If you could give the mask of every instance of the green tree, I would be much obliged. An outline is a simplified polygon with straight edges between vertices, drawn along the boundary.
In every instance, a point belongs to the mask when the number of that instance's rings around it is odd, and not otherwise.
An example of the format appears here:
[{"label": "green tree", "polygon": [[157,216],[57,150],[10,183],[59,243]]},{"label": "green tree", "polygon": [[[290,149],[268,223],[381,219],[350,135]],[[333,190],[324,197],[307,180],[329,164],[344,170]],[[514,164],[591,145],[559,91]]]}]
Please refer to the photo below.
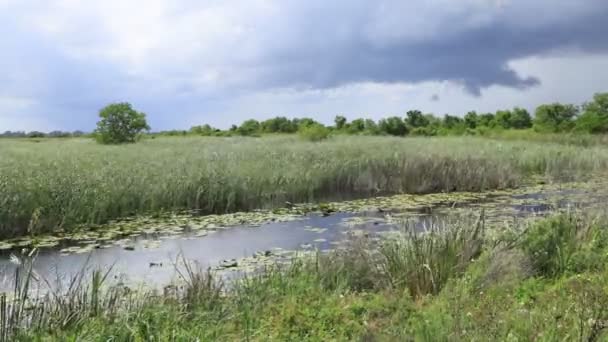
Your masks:
[{"label": "green tree", "polygon": [[321,125],[321,124],[313,119],[309,118],[296,118],[292,120],[293,123],[298,129],[299,130],[303,128],[315,125]]},{"label": "green tree", "polygon": [[491,113],[487,113],[479,115],[478,124],[478,126],[482,126],[486,127],[491,128],[495,127],[496,125],[495,115]]},{"label": "green tree", "polygon": [[532,127],[532,119],[530,114],[527,110],[523,108],[515,107],[511,112],[510,123],[510,127],[517,129],[524,129]]},{"label": "green tree", "polygon": [[339,130],[343,129],[345,126],[347,122],[347,119],[343,116],[337,115],[334,120],[336,129]]},{"label": "green tree", "polygon": [[263,132],[268,133],[296,133],[298,126],[290,120],[285,117],[276,117],[263,121],[261,124],[261,128]]},{"label": "green tree", "polygon": [[474,111],[469,111],[464,117],[464,122],[466,127],[471,129],[475,129],[476,128],[478,124],[479,118],[478,114]]},{"label": "green tree", "polygon": [[111,144],[132,143],[137,140],[141,133],[150,129],[147,123],[145,114],[137,111],[132,108],[131,104],[127,103],[114,103],[105,107],[99,112],[100,120],[94,133],[98,142],[105,144]]},{"label": "green tree", "polygon": [[352,121],[348,127],[348,132],[351,134],[357,134],[363,132],[365,129],[365,120],[360,118]]},{"label": "green tree", "polygon": [[303,126],[298,130],[299,136],[303,139],[314,142],[316,142],[327,139],[330,133],[329,129],[323,125],[318,123],[314,123],[314,124]]},{"label": "green tree", "polygon": [[548,104],[542,105],[537,108],[535,113],[534,126],[535,130],[539,131],[554,132],[566,131],[572,129],[574,124],[574,120],[578,113],[578,110],[576,106],[569,104],[552,103],[554,104]]},{"label": "green tree", "polygon": [[216,133],[220,132],[220,130],[214,128],[207,124],[200,126],[195,126],[191,127],[190,132],[190,133],[203,136],[211,136],[216,135]]},{"label": "green tree", "polygon": [[608,133],[608,93],[597,93],[591,102],[587,103],[583,106],[583,113],[576,121],[576,130],[592,133]]},{"label": "green tree", "polygon": [[381,132],[387,134],[397,136],[403,136],[408,133],[408,129],[404,121],[399,117],[394,116],[384,119],[380,120],[378,125]]},{"label": "green tree", "polygon": [[372,119],[365,119],[364,125],[365,127],[365,132],[368,134],[378,134],[380,133],[378,127],[378,126],[374,120]]},{"label": "green tree", "polygon": [[444,127],[448,129],[452,129],[456,128],[461,125],[463,125],[464,121],[463,119],[459,117],[446,114],[444,118],[442,123]]},{"label": "green tree", "polygon": [[494,119],[496,124],[500,127],[507,129],[511,128],[512,115],[511,111],[507,110],[500,110],[496,112],[495,119]]},{"label": "green tree", "polygon": [[417,110],[411,110],[406,113],[407,116],[405,120],[407,125],[412,128],[414,128],[425,127],[429,125],[429,121],[427,117],[423,115],[421,111]]},{"label": "green tree", "polygon": [[245,136],[253,136],[260,133],[261,126],[259,122],[254,119],[250,119],[245,121],[238,127],[237,132],[239,134]]}]

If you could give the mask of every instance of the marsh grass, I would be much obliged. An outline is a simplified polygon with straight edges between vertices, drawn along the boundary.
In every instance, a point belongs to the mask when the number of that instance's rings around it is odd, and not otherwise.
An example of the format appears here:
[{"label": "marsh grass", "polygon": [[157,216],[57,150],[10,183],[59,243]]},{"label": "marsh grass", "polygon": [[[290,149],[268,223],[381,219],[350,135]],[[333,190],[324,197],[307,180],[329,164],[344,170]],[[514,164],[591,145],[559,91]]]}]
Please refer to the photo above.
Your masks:
[{"label": "marsh grass", "polygon": [[[386,299],[381,297],[380,293],[404,294],[397,301],[409,307],[408,299],[437,293],[448,279],[462,273],[481,245],[483,222],[468,226],[462,222],[430,227],[428,233],[421,236],[409,233],[393,239],[378,250],[377,242],[362,238],[354,238],[347,247],[328,253],[318,253],[313,257],[294,259],[290,266],[271,266],[261,273],[249,274],[227,287],[210,271],[203,271],[184,259],[176,269],[181,280],[178,285],[166,287],[161,295],[155,291],[133,292],[123,286],[106,283],[109,272],[78,272],[63,290],[57,289],[41,296],[32,296],[33,282],[40,282],[33,270],[32,256],[23,257],[17,274],[15,295],[10,300],[4,295],[0,309],[3,319],[0,328],[6,340],[44,336],[56,338],[106,338],[154,340],[189,338],[200,336],[259,340],[267,336],[263,330],[281,328],[272,332],[275,339],[301,339],[314,336],[320,340],[326,338],[351,339],[366,332],[361,320],[371,310],[382,316]],[[376,299],[378,307],[369,308],[357,297],[369,294]],[[339,306],[350,302],[355,307],[342,313]],[[411,232],[413,228],[404,222],[403,232]],[[321,312],[314,311],[319,305]]]},{"label": "marsh grass", "polygon": [[471,261],[479,257],[483,248],[485,227],[484,214],[482,214],[476,222],[460,222],[452,225],[438,224],[433,224],[422,233],[418,233],[415,229],[411,228],[406,231],[406,238],[391,239],[381,247],[380,252],[384,258],[382,265],[385,269],[385,273],[393,287],[398,288],[404,287],[408,289],[411,297],[418,298],[428,295],[435,295],[439,293],[448,280],[465,271]]},{"label": "marsh grass", "polygon": [[[355,238],[347,248],[294,260],[290,266],[270,266],[265,272],[248,275],[227,287],[214,273],[202,271],[184,261],[184,267],[180,269],[181,284],[161,293],[154,291],[130,291],[121,286],[108,283],[103,273],[83,273],[69,289],[36,299],[26,289],[38,280],[28,261],[23,262],[17,289],[12,297],[0,297],[1,337],[9,341],[55,340],[141,340],[145,341],[214,340],[245,340],[256,341],[279,340],[423,340],[579,340],[596,341],[605,338],[608,325],[608,292],[605,285],[608,280],[605,213],[566,212],[527,226],[513,228],[522,233],[498,243],[486,237],[483,217],[467,217],[430,226],[424,234],[412,234],[411,227],[404,223],[402,234],[380,243],[366,238]],[[538,253],[558,263],[538,260]],[[566,258],[563,246],[570,246]]]},{"label": "marsh grass", "polygon": [[258,138],[163,138],[146,140],[136,145],[114,146],[101,146],[87,140],[72,139],[47,141],[43,144],[32,144],[20,140],[4,139],[0,141],[0,238],[75,230],[123,217],[191,209],[201,214],[220,213],[284,206],[285,202],[314,202],[337,197],[358,197],[392,193],[420,193],[501,189],[519,186],[530,174],[557,179],[580,177],[605,170],[608,162],[608,149],[597,147],[584,149],[556,144],[511,141],[507,142],[472,137],[444,138],[334,137],[322,142],[306,142],[291,136]]}]

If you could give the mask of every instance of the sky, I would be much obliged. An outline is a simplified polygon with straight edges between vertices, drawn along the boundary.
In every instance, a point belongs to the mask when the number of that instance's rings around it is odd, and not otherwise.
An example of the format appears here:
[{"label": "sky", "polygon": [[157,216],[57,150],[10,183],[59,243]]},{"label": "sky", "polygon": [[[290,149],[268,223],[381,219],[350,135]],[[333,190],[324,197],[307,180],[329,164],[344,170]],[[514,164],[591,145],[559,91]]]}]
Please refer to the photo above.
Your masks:
[{"label": "sky", "polygon": [[329,124],[338,113],[350,119],[361,117],[377,119],[415,109],[430,113],[462,115],[471,110],[486,112],[518,106],[533,110],[538,104],[554,102],[581,104],[595,93],[608,90],[608,0],[331,0],[116,0],[94,1],[62,0],[0,0],[0,130],[94,130],[99,109],[110,103],[127,101],[146,114],[153,130],[180,129],[207,123],[223,129],[249,118],[264,119],[276,116],[310,117]]}]

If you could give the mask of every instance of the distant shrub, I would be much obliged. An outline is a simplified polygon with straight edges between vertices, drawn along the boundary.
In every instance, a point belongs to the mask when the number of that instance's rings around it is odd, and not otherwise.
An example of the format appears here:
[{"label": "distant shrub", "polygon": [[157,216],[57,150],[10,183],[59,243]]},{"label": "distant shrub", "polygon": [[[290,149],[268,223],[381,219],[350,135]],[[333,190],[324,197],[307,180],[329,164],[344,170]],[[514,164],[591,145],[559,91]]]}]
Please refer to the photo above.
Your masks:
[{"label": "distant shrub", "polygon": [[299,134],[302,139],[315,142],[324,140],[328,138],[330,133],[329,129],[328,129],[322,125],[318,124],[314,124],[306,127],[302,127],[299,131]]},{"label": "distant shrub", "polygon": [[103,144],[113,144],[132,143],[137,140],[141,133],[150,129],[146,121],[145,114],[137,111],[132,108],[131,104],[127,103],[115,103],[107,106],[102,109],[99,114],[101,120],[97,123],[97,127],[95,131],[95,137],[97,141]]}]

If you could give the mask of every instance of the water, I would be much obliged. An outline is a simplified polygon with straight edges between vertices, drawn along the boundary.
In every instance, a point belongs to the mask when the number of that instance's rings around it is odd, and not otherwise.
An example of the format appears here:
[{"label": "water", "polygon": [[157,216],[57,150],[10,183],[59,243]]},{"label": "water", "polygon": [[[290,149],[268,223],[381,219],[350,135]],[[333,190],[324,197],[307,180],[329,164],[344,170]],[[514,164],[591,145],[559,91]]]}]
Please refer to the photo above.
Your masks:
[{"label": "water", "polygon": [[[132,284],[141,283],[151,286],[161,286],[177,279],[176,262],[182,258],[195,261],[202,269],[218,267],[226,260],[236,259],[239,266],[247,263],[255,265],[256,260],[268,260],[264,257],[252,258],[253,254],[277,256],[287,255],[287,251],[328,250],[335,248],[351,236],[361,234],[375,237],[385,232],[401,229],[401,224],[394,224],[396,215],[401,220],[407,220],[419,231],[431,225],[432,221],[460,212],[469,211],[476,215],[485,207],[489,219],[504,220],[514,217],[528,217],[541,215],[557,209],[572,206],[586,206],[604,201],[607,197],[590,191],[563,190],[501,197],[477,203],[462,203],[458,205],[442,206],[401,213],[374,212],[348,213],[337,213],[327,216],[312,214],[295,221],[264,224],[258,227],[238,226],[220,230],[205,236],[197,236],[195,231],[179,235],[161,235],[133,237],[127,249],[118,245],[100,249],[93,249],[90,253],[65,255],[52,248],[40,250],[34,262],[34,269],[43,278],[54,284],[66,282],[69,277],[83,270],[112,268],[112,278]],[[5,276],[0,279],[0,290],[5,291],[11,289],[16,265],[9,259],[9,253],[4,253],[0,258],[0,273]],[[230,268],[225,273],[234,272]]]}]

